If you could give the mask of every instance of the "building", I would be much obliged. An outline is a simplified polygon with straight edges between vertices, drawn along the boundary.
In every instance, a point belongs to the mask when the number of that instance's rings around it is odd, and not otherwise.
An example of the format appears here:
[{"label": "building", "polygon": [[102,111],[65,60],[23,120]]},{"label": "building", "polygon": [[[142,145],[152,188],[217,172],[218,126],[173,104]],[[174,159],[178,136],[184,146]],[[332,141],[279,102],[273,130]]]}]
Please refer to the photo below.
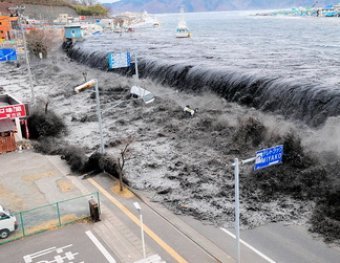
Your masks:
[{"label": "building", "polygon": [[22,126],[25,131],[24,137],[29,138],[29,134],[28,129],[26,117],[27,117],[27,111],[26,106],[21,102],[10,95],[4,94],[0,96],[0,153],[12,151],[16,150],[16,142],[21,141],[23,136],[22,131]]},{"label": "building", "polygon": [[83,38],[84,36],[84,31],[82,30],[80,25],[68,25],[64,27],[64,38],[66,39],[79,40]]},{"label": "building", "polygon": [[2,153],[11,152],[16,150],[16,144],[15,135],[14,135],[17,131],[14,121],[10,119],[0,120],[0,154]]},{"label": "building", "polygon": [[7,41],[15,39],[14,29],[18,29],[19,26],[17,17],[4,16],[0,16],[0,43],[6,41],[7,39]]}]

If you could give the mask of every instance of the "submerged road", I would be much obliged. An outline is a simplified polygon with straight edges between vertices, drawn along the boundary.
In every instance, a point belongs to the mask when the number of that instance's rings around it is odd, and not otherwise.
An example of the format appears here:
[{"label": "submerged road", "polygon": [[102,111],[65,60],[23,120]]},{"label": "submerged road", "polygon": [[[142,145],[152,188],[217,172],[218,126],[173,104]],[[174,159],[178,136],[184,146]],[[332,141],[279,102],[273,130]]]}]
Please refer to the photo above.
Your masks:
[{"label": "submerged road", "polygon": [[[165,208],[159,203],[149,202],[144,193],[136,191],[137,196],[129,191],[120,196],[117,191],[117,182],[114,182],[105,175],[101,175],[83,181],[78,177],[69,177],[75,184],[85,192],[97,190],[101,193],[101,200],[102,206],[105,211],[103,221],[99,224],[112,225],[111,232],[99,225],[93,229],[94,234],[99,236],[109,248],[113,239],[121,238],[122,242],[118,247],[116,241],[113,251],[122,262],[125,254],[129,254],[129,248],[132,255],[138,253],[142,256],[141,234],[138,213],[132,204],[137,201],[141,204],[144,224],[146,251],[148,256],[158,254],[165,262],[236,262],[235,240],[232,236],[233,229],[224,229],[211,225],[204,224],[190,217],[176,215]],[[250,230],[241,230],[241,262],[285,262],[289,263],[332,262],[337,262],[340,257],[340,248],[335,246],[331,247],[319,240],[314,238],[303,226],[276,224],[271,224]],[[129,245],[124,244],[123,239],[129,239]],[[120,235],[117,230],[121,230]]]}]

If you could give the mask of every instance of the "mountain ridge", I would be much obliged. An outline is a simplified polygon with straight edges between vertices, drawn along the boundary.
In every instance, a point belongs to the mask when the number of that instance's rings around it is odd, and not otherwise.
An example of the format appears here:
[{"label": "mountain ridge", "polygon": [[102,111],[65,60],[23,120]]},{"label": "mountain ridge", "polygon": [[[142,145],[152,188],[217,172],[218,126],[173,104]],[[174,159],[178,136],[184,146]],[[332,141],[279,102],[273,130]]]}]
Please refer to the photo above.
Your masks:
[{"label": "mountain ridge", "polygon": [[242,10],[269,9],[285,8],[301,6],[309,7],[316,6],[323,6],[327,4],[336,4],[340,2],[340,0],[321,0],[317,1],[313,0],[270,0],[272,1],[264,0],[121,0],[117,2],[104,4],[111,12],[116,13],[128,11],[135,12],[141,12],[146,11],[150,13],[167,13],[178,12],[182,6],[186,12],[196,12],[219,11]]}]

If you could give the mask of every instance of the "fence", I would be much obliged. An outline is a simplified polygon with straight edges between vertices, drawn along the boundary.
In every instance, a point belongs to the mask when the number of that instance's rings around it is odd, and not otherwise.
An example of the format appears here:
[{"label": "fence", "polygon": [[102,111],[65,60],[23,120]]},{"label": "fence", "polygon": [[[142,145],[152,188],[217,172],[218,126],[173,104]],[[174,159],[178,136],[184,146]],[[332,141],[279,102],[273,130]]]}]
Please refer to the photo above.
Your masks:
[{"label": "fence", "polygon": [[97,202],[100,211],[100,205],[99,192],[94,193],[50,204],[29,210],[11,214],[16,217],[18,225],[16,231],[11,233],[6,239],[0,239],[0,245],[2,244],[28,236],[49,230],[55,229],[67,224],[90,217],[89,200],[93,200]]}]

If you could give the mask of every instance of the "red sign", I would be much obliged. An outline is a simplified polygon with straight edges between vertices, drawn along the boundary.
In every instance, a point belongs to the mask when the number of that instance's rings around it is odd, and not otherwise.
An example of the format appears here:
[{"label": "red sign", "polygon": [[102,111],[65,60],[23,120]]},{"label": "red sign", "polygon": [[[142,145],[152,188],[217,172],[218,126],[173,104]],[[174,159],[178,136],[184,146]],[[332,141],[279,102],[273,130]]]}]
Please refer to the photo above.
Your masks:
[{"label": "red sign", "polygon": [[0,119],[4,119],[9,118],[13,119],[19,117],[25,117],[26,115],[25,105],[23,104],[15,104],[17,105],[12,105],[8,106],[0,107]]}]

